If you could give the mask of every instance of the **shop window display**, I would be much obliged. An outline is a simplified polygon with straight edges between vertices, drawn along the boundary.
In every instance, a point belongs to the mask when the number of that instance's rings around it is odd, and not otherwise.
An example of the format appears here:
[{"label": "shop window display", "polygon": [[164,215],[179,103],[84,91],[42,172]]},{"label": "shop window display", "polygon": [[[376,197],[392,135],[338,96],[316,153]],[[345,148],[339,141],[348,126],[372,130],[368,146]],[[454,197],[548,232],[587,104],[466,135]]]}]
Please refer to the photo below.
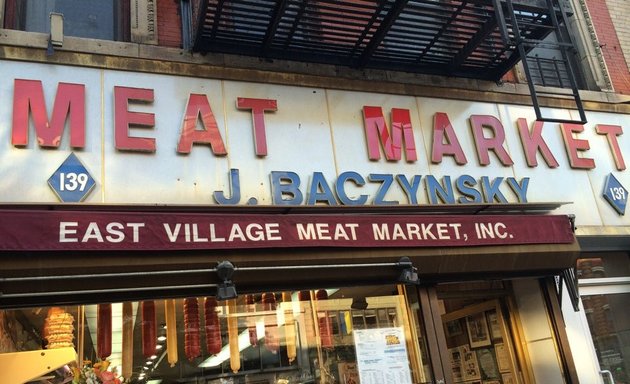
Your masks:
[{"label": "shop window display", "polygon": [[14,362],[31,351],[46,353],[69,350],[72,358],[45,372],[33,372],[24,382],[40,382],[44,377],[49,383],[84,382],[115,384],[119,382],[147,383],[156,380],[166,383],[316,383],[370,384],[393,380],[398,383],[428,383],[430,379],[422,335],[416,332],[422,329],[413,314],[414,310],[400,287],[391,286],[287,292],[266,292],[242,295],[233,300],[218,301],[213,297],[149,300],[142,302],[0,310],[0,367],[10,355]]},{"label": "shop window display", "polygon": [[[523,382],[518,372],[514,348],[500,304],[500,299],[486,300],[474,298],[474,291],[468,291],[469,298],[455,298],[454,290],[443,290],[442,295],[452,297],[441,302],[443,308],[442,321],[446,338],[451,371],[454,383],[479,384],[515,384]],[[485,294],[493,295],[487,287],[482,287]]]}]

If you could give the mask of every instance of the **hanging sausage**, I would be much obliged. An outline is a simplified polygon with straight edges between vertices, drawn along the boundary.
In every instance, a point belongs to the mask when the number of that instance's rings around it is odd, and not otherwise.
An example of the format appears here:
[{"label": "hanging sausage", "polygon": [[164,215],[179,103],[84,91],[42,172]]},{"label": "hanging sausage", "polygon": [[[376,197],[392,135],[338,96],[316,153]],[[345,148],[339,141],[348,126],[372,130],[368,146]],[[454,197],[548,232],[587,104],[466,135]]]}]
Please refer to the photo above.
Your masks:
[{"label": "hanging sausage", "polygon": [[291,306],[292,300],[290,292],[283,292],[282,297],[283,303],[289,307],[285,314],[285,327],[284,325],[285,332],[287,355],[289,363],[293,362],[295,359],[297,354],[296,347],[296,341],[295,326],[292,307]]},{"label": "hanging sausage", "polygon": [[157,341],[156,336],[156,323],[155,302],[150,300],[141,302],[142,318],[142,348],[144,357],[148,358],[155,354]]},{"label": "hanging sausage", "polygon": [[[248,327],[249,339],[250,345],[255,346],[257,345],[258,339],[255,320],[254,316],[250,316],[248,322]],[[252,294],[248,294],[245,299],[248,312],[252,313],[256,312],[254,296]]]},{"label": "hanging sausage", "polygon": [[[332,348],[333,344],[332,323],[327,311],[318,311],[318,321],[321,344],[321,348]],[[316,292],[316,299],[319,301],[328,299],[328,295],[325,289],[321,289]]]},{"label": "hanging sausage", "polygon": [[310,291],[306,290],[303,290],[298,292],[298,300],[301,301],[310,301],[311,297],[310,295]]},{"label": "hanging sausage", "polygon": [[122,307],[122,371],[121,373],[124,378],[131,378],[133,367],[133,346],[134,348],[133,335],[134,322],[133,315],[133,306],[131,302],[123,302]]},{"label": "hanging sausage", "polygon": [[206,297],[204,305],[205,325],[206,347],[209,354],[214,355],[220,353],[222,349],[221,329],[217,309],[217,300],[213,297]]},{"label": "hanging sausage", "polygon": [[97,307],[97,356],[102,360],[104,360],[111,355],[112,343],[112,307],[110,302],[106,304],[99,304]]},{"label": "hanging sausage", "polygon": [[200,319],[198,302],[196,298],[186,298],[184,301],[184,334],[185,356],[191,361],[201,355],[200,335],[199,331],[200,327]]},{"label": "hanging sausage", "polygon": [[176,319],[175,299],[166,299],[165,302],[165,311],[166,333],[166,346],[167,356],[170,367],[174,367],[178,360],[177,338]]},{"label": "hanging sausage", "polygon": [[237,309],[236,308],[236,299],[232,299],[228,301],[228,335],[229,339],[230,361],[230,367],[233,373],[237,373],[240,369],[241,365],[240,358],[240,352],[238,342],[238,319],[236,316]]},{"label": "hanging sausage", "polygon": [[[279,344],[278,329],[277,324],[270,324],[273,323],[277,323],[277,321],[273,320],[265,323],[265,347],[270,351],[276,353],[279,349]],[[262,293],[262,303],[264,311],[274,311],[276,308],[276,299],[274,293]],[[270,319],[274,317],[266,317]]]}]

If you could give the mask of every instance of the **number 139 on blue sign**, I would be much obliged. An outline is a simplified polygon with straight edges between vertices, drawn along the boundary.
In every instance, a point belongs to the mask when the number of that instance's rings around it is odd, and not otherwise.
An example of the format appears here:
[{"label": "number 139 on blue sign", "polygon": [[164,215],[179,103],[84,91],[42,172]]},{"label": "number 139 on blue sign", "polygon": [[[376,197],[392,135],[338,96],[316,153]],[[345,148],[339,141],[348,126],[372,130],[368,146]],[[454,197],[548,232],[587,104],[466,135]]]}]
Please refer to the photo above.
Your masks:
[{"label": "number 139 on blue sign", "polygon": [[622,200],[626,199],[626,192],[624,188],[622,187],[610,187],[609,190],[612,200]]},{"label": "number 139 on blue sign", "polygon": [[628,198],[628,192],[624,186],[616,179],[612,173],[606,177],[604,188],[603,197],[620,215],[624,215]]},{"label": "number 139 on blue sign", "polygon": [[77,189],[82,192],[87,186],[89,179],[88,174],[84,173],[80,173],[70,172],[66,173],[61,171],[59,174],[59,187],[60,191],[76,191]]},{"label": "number 139 on blue sign", "polygon": [[96,183],[88,171],[78,158],[72,153],[67,158],[48,180],[48,183],[55,193],[62,202],[80,202],[84,200],[93,188]]}]

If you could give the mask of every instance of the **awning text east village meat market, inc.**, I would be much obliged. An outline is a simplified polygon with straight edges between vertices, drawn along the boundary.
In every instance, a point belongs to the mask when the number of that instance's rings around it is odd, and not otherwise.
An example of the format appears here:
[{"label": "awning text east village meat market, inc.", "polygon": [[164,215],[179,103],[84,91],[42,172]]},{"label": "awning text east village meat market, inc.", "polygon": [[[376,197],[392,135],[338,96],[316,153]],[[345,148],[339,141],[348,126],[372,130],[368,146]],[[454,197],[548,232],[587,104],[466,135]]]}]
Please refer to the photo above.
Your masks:
[{"label": "awning text east village meat market, inc.", "polygon": [[572,243],[574,239],[568,217],[564,215],[447,215],[298,215],[182,213],[177,214],[153,212],[52,211],[28,210],[1,210],[0,231],[5,235],[0,241],[0,250],[175,250],[249,248],[308,247],[430,247],[487,245]]}]

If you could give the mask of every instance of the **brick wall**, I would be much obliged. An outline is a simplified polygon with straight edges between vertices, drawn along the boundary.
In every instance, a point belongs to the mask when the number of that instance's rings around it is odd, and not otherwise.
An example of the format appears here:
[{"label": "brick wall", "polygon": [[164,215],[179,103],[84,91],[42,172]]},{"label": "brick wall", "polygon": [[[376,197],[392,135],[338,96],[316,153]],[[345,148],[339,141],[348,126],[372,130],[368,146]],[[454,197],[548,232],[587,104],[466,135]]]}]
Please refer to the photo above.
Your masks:
[{"label": "brick wall", "polygon": [[158,42],[160,46],[174,47],[181,48],[182,41],[181,30],[182,30],[179,4],[180,4],[179,0],[158,0],[157,5]]},{"label": "brick wall", "polygon": [[630,0],[607,0],[606,2],[618,37],[622,52],[626,61],[630,66]]},{"label": "brick wall", "polygon": [[[615,12],[619,12],[616,7],[620,5],[627,8],[627,5],[621,4],[629,0],[608,0],[615,7],[609,10],[606,0],[587,0],[586,4],[593,23],[598,41],[615,91],[622,94],[630,94],[630,71],[616,31],[612,15]],[[626,10],[626,13],[619,13],[614,15],[615,18],[620,18],[618,22],[628,24],[628,14]],[[624,36],[624,31],[622,28],[619,33],[627,38],[630,36]]]}]

